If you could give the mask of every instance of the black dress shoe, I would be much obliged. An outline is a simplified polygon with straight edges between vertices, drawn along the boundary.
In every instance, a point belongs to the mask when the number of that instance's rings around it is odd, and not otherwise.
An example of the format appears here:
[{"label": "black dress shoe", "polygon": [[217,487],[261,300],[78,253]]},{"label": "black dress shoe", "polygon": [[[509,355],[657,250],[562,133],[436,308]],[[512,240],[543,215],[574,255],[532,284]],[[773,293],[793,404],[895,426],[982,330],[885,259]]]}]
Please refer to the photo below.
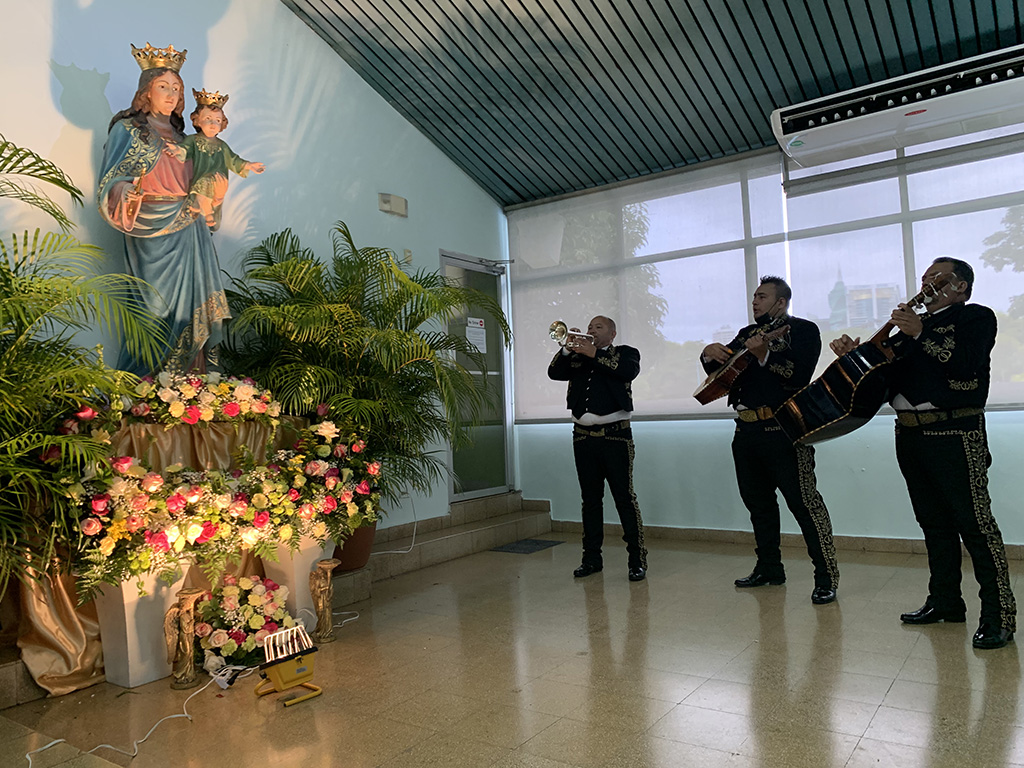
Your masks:
[{"label": "black dress shoe", "polygon": [[941,611],[927,604],[915,611],[901,614],[900,620],[904,623],[915,625],[920,625],[936,623],[943,621],[949,623],[963,623],[966,619],[965,611]]},{"label": "black dress shoe", "polygon": [[643,581],[646,577],[646,570],[642,567],[630,567],[628,570],[628,577],[629,581]]},{"label": "black dress shoe", "polygon": [[759,587],[769,585],[780,585],[784,584],[786,580],[784,575],[772,578],[770,578],[756,571],[745,577],[734,580],[735,586],[743,588]]},{"label": "black dress shoe", "polygon": [[982,623],[973,637],[972,643],[974,648],[983,649],[994,649],[1003,647],[1014,638],[1014,633],[997,625],[993,624]]},{"label": "black dress shoe", "polygon": [[836,590],[834,589],[822,587],[815,587],[811,595],[811,599],[812,603],[818,605],[831,603],[836,600]]},{"label": "black dress shoe", "polygon": [[583,563],[573,571],[573,576],[576,578],[582,578],[599,572],[603,570],[603,566],[598,564],[598,565],[587,563]]}]

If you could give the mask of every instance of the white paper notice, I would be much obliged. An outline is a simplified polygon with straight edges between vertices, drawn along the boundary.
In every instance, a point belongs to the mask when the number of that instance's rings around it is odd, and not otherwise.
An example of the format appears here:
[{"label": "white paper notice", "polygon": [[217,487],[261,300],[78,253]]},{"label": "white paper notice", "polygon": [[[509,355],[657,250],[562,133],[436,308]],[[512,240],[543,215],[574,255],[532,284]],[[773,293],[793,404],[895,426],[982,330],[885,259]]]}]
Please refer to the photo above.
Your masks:
[{"label": "white paper notice", "polygon": [[468,317],[467,319],[466,338],[468,342],[476,347],[480,353],[486,353],[486,332],[484,319]]}]

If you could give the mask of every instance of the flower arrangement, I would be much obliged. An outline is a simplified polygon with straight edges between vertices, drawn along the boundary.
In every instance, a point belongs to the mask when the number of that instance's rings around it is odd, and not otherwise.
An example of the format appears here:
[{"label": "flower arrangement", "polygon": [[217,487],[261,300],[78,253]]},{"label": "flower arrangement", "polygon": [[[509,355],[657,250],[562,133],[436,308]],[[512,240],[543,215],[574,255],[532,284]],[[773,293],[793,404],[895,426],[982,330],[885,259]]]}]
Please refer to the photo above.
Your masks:
[{"label": "flower arrangement", "polygon": [[303,430],[292,450],[277,451],[267,468],[285,475],[288,482],[288,495],[296,503],[301,532],[322,542],[328,539],[340,543],[359,527],[380,520],[380,491],[381,463],[370,456],[368,443],[355,434],[344,436],[333,421],[320,421]]},{"label": "flower arrangement", "polygon": [[80,596],[85,600],[102,582],[119,583],[152,571],[169,576],[190,563],[198,563],[213,584],[217,582],[230,562],[238,563],[244,549],[263,558],[277,559],[277,544],[297,549],[304,534],[321,542],[345,540],[356,527],[379,519],[380,493],[376,483],[382,466],[367,456],[367,442],[354,435],[343,440],[333,422],[322,422],[303,430],[293,449],[276,453],[270,463],[258,466],[250,455],[247,469],[228,472],[218,470],[196,471],[174,464],[157,473],[132,456],[115,456],[85,477],[67,478],[68,493],[79,509],[79,541],[73,544]]},{"label": "flower arrangement", "polygon": [[277,427],[281,404],[274,400],[269,390],[262,389],[250,378],[223,377],[220,373],[201,374],[164,371],[154,377],[143,377],[135,390],[137,397],[127,408],[126,417],[131,421],[156,422],[171,426],[182,424],[202,426],[211,422],[257,421]]},{"label": "flower arrangement", "polygon": [[216,588],[196,605],[195,642],[196,654],[204,669],[212,675],[225,665],[256,666],[265,660],[261,651],[266,637],[279,629],[295,626],[295,621],[286,611],[285,604],[289,591],[287,586],[279,586],[271,580],[255,576],[239,577],[225,575],[222,586]]}]

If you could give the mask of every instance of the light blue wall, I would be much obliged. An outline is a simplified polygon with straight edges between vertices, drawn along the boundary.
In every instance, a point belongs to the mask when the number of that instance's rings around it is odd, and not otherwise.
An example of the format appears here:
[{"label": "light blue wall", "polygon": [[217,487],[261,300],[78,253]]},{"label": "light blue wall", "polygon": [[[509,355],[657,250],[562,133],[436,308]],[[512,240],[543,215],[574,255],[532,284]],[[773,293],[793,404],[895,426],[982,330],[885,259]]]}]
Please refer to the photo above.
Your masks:
[{"label": "light blue wall", "polygon": [[[186,86],[186,119],[193,106],[191,87],[230,93],[226,109],[230,124],[222,137],[244,158],[267,163],[266,173],[243,180],[232,176],[221,230],[214,236],[223,269],[238,274],[240,252],[280,229],[291,227],[307,246],[329,255],[328,227],[341,218],[349,224],[358,245],[376,245],[413,253],[413,267],[438,268],[441,249],[500,261],[506,252],[504,217],[498,205],[358,77],[354,71],[278,0],[178,0],[168,3],[121,0],[31,0],[1,0],[4,42],[0,49],[0,134],[57,161],[86,193],[87,206],[75,212],[78,238],[103,246],[118,258],[123,251],[122,238],[100,220],[93,201],[96,172],[111,115],[130,104],[140,74],[128,44],[188,48],[188,58],[181,72]],[[0,232],[52,226],[46,219],[11,203],[0,203]],[[409,200],[409,218],[403,219],[378,212],[378,192],[400,195]],[[447,513],[447,488],[442,488],[430,498],[416,500],[416,513],[422,518]],[[388,524],[410,521],[412,512],[408,505],[390,514]]]},{"label": "light blue wall", "polygon": [[[634,422],[636,452],[634,476],[637,496],[646,525],[749,531],[749,518],[738,495],[730,450],[733,422],[726,419],[664,422]],[[894,538],[920,538],[893,449],[893,416],[880,415],[860,430],[816,447],[818,486],[830,511],[835,533],[843,535]],[[518,425],[517,430],[522,488],[525,498],[550,500],[553,520],[579,521],[579,492],[573,465],[569,425]],[[991,454],[990,485],[994,513],[1007,543],[1024,543],[1024,516],[1021,503],[1022,469],[1019,458],[1024,438],[1024,412],[996,412],[987,415]],[[783,504],[782,531],[798,534],[799,530]],[[606,494],[605,515],[608,522],[617,521],[610,495]]]}]

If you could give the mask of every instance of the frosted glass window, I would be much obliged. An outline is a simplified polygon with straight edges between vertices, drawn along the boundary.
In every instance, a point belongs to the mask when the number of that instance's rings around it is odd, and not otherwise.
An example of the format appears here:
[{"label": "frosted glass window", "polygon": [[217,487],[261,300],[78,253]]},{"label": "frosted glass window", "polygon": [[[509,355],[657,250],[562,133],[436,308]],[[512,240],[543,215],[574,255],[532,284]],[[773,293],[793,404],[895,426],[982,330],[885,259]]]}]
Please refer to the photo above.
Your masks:
[{"label": "frosted glass window", "polygon": [[910,205],[913,210],[951,203],[962,202],[1001,194],[1021,191],[1024,187],[1024,155],[1017,154],[913,174],[907,177]]},{"label": "frosted glass window", "polygon": [[900,206],[898,181],[893,178],[879,181],[825,191],[814,194],[792,197],[787,200],[789,231],[797,231],[803,229],[860,220],[899,212]]}]

